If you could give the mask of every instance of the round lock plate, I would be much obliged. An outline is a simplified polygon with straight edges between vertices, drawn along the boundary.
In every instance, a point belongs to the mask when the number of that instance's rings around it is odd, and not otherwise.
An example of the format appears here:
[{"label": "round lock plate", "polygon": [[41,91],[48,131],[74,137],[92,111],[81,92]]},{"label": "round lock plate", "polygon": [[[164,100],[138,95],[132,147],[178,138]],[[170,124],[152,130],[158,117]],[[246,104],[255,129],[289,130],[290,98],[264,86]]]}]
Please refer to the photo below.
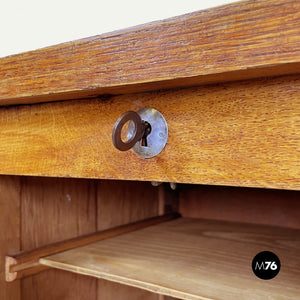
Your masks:
[{"label": "round lock plate", "polygon": [[[167,142],[168,136],[168,129],[166,121],[162,114],[158,110],[151,108],[146,107],[141,109],[136,112],[141,118],[144,121],[148,122],[151,126],[151,132],[146,136],[147,142],[147,146],[142,146],[142,141],[138,141],[133,147],[132,150],[137,154],[142,157],[146,158],[150,158],[154,157],[160,153],[164,148]],[[134,134],[135,130],[135,126],[133,122],[130,122],[127,133],[127,138],[130,139]]]}]

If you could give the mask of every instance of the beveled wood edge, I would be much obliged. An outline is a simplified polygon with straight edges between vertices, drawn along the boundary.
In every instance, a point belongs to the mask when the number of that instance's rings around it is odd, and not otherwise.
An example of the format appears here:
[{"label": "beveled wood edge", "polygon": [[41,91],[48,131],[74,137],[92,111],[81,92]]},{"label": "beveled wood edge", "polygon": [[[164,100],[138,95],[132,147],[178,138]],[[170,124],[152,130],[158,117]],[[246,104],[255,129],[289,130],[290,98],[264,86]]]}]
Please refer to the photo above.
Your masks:
[{"label": "beveled wood edge", "polygon": [[100,87],[96,89],[89,90],[60,93],[45,94],[4,99],[0,99],[0,106],[21,105],[54,102],[64,101],[85,100],[99,98],[104,100],[113,96],[124,94],[133,94],[137,93],[186,88],[196,87],[202,85],[207,85],[221,83],[228,83],[238,81],[251,80],[283,76],[288,75],[295,75],[300,74],[300,62],[292,63],[273,65],[257,68],[243,69],[236,71],[189,77],[177,79],[165,80],[154,82],[151,81],[137,84],[119,85]]}]

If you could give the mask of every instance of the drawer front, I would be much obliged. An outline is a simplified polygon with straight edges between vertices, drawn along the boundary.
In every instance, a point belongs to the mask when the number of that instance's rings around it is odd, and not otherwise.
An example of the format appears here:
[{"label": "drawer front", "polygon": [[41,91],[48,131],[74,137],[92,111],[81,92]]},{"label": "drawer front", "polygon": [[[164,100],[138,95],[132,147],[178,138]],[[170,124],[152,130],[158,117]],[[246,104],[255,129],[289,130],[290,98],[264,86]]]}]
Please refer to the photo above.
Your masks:
[{"label": "drawer front", "polygon": [[[0,109],[1,132],[0,137],[0,173],[6,174],[117,179],[151,181],[163,181],[220,185],[300,189],[299,177],[300,83],[300,75],[231,83],[176,90],[103,97],[96,99],[76,100],[72,101],[19,106]],[[166,148],[157,156],[148,160],[138,156],[131,150],[122,152],[114,148],[112,141],[112,130],[118,117],[128,110],[136,111],[144,107],[154,107],[162,113],[168,123],[169,135]]]}]

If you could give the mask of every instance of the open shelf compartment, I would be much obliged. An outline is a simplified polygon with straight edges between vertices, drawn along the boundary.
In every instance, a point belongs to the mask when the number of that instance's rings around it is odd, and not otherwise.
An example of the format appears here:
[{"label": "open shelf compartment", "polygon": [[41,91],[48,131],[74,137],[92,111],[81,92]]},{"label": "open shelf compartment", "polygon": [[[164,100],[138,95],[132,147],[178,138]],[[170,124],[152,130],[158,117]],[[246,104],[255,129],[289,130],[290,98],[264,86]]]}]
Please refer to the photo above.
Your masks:
[{"label": "open shelf compartment", "polygon": [[[253,299],[296,299],[300,294],[300,231],[286,228],[207,220],[183,218],[166,222],[73,249],[39,259],[41,264],[55,268],[104,279],[183,299],[248,299],[250,294]],[[270,280],[262,280],[256,277],[252,271],[252,260],[256,254],[264,250],[273,251],[281,261],[281,269],[278,275]]]}]

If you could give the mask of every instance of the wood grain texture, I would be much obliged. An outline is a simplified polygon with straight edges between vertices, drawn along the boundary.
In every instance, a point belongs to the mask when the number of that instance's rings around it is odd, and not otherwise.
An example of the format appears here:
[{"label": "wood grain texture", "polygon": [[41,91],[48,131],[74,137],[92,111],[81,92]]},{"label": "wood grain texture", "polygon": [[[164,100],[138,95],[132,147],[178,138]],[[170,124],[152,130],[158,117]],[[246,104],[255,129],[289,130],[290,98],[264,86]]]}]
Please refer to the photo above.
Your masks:
[{"label": "wood grain texture", "polygon": [[158,216],[158,205],[159,189],[152,186],[149,182],[117,181],[103,180],[98,182],[97,197],[98,201],[97,226],[97,230],[101,231],[110,228],[143,220]]},{"label": "wood grain texture", "polygon": [[[183,299],[249,299],[250,294],[252,299],[296,299],[300,292],[300,272],[299,267],[300,231],[296,230],[247,224],[190,219],[179,219],[114,238],[99,242],[44,258],[42,262],[49,266],[77,273],[98,277],[134,286]],[[274,279],[268,281],[258,280],[252,272],[251,263],[254,256],[266,248],[277,254],[281,261],[281,271]]]},{"label": "wood grain texture", "polygon": [[237,222],[270,225],[291,228],[300,229],[300,191],[291,191],[260,189],[239,188],[227,187],[219,187],[191,185],[179,186],[180,194],[180,205],[179,212],[184,217],[199,218]]},{"label": "wood grain texture", "polygon": [[[119,181],[98,181],[97,196],[98,205],[97,222],[97,229],[102,230],[152,217],[158,215],[159,201],[159,190],[157,187],[153,187],[150,183],[141,182]],[[122,300],[126,299],[135,300],[158,300],[158,295],[144,290],[137,289],[133,287],[123,285],[105,280],[98,280],[98,289],[97,300]]]},{"label": "wood grain texture", "polygon": [[[60,241],[77,236],[90,233],[95,231],[96,221],[95,203],[96,199],[96,186],[94,181],[67,179],[45,178],[37,178],[23,177],[21,186],[22,214],[22,228],[21,249],[27,251],[52,243]],[[49,300],[60,299],[67,300],[72,299],[81,300],[85,298],[93,300],[96,299],[97,289],[97,280],[55,270],[50,270],[21,280],[22,290],[22,300],[35,300],[42,299]]]},{"label": "wood grain texture", "polygon": [[21,295],[20,290],[20,282],[9,283],[5,282],[4,257],[9,253],[17,253],[20,249],[20,177],[4,176],[0,176],[0,299],[7,300],[20,300]]},{"label": "wood grain texture", "polygon": [[[12,177],[2,176],[0,183],[1,195],[0,199],[1,209],[1,227],[7,229],[6,233],[1,231],[0,253],[3,258],[8,254],[15,254],[20,248],[19,244],[21,241],[22,250],[27,251],[43,246],[97,230],[97,226],[101,228],[122,224],[131,220],[135,221],[157,215],[158,207],[158,190],[149,183],[137,182],[122,182],[112,181],[98,184],[95,180],[22,177],[19,184],[19,177]],[[102,281],[98,283],[96,279],[89,278],[56,270],[50,270],[21,280],[21,293],[20,289],[20,280],[9,284],[4,282],[4,271],[0,263],[1,269],[0,295],[9,300],[18,300],[21,294],[23,300],[28,299],[32,300],[39,299],[48,300],[61,299],[65,300],[74,299],[103,299],[107,300],[114,299],[143,299],[152,300],[157,299],[157,295],[147,292]],[[21,207],[22,221],[20,225],[11,210],[19,217],[20,211],[20,206],[16,199],[21,199]],[[107,216],[118,215],[114,218],[112,223]],[[15,250],[13,244],[19,245]],[[21,234],[17,233],[21,227]]]},{"label": "wood grain texture", "polygon": [[189,14],[124,30],[67,43],[43,49],[0,59],[0,104],[31,103],[56,100],[94,97],[100,94],[117,94],[195,85],[294,73],[299,73],[300,61],[300,2],[296,0],[249,0],[235,3]]},{"label": "wood grain texture", "polygon": [[[151,181],[159,181],[221,185],[296,189],[300,188],[299,132],[300,122],[300,78],[298,75],[276,78],[223,84],[178,90],[125,95],[102,99],[71,101],[4,108],[0,109],[0,169],[2,174],[12,174],[94,178]],[[155,108],[163,114],[168,123],[169,135],[166,147],[157,157],[146,160],[136,155],[133,151],[121,152],[114,148],[111,139],[112,130],[115,122],[125,111],[131,110],[135,111],[146,106]]]},{"label": "wood grain texture", "polygon": [[[65,179],[33,177],[22,177],[21,193],[22,203],[22,243],[21,250],[30,250],[53,243],[58,242],[75,237],[95,232],[95,224],[96,216],[95,209],[96,182],[91,180]],[[36,233],[38,228],[39,234]]]}]

